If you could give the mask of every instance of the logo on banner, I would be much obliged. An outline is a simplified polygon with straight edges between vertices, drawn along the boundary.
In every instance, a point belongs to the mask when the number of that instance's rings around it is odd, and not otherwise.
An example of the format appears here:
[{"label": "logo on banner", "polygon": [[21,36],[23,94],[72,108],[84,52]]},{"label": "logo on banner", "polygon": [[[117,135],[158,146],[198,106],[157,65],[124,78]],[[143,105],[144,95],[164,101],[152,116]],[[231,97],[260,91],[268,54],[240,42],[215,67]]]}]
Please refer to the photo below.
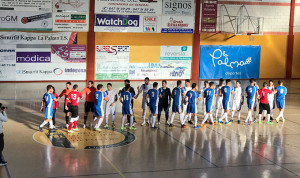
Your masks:
[{"label": "logo on banner", "polygon": [[249,57],[244,61],[242,61],[236,60],[238,61],[233,61],[229,62],[229,55],[225,53],[227,52],[224,50],[223,52],[221,49],[217,49],[209,56],[211,56],[214,67],[216,67],[216,64],[220,66],[222,65],[226,65],[224,66],[232,68],[236,66],[236,67],[243,66],[250,64],[251,64],[252,59],[253,58]]},{"label": "logo on banner", "polygon": [[98,52],[106,52],[111,53],[117,55],[119,51],[120,52],[129,52],[129,46],[112,46],[106,45],[108,46],[103,46],[97,45],[96,50]]},{"label": "logo on banner", "polygon": [[171,73],[170,71],[170,76],[175,77],[179,77],[183,76],[185,71],[187,68],[188,67],[176,67]]},{"label": "logo on banner", "polygon": [[59,68],[55,68],[53,71],[54,74],[57,75],[62,75],[63,74],[63,70]]},{"label": "logo on banner", "polygon": [[150,16],[146,16],[145,18],[144,16],[144,32],[156,32],[157,30],[157,17],[153,16],[149,17]]},{"label": "logo on banner", "polygon": [[139,27],[139,15],[111,15],[97,14],[96,17],[96,26],[106,26],[123,27]]},{"label": "logo on banner", "polygon": [[165,2],[165,4],[164,8],[168,9],[172,9],[170,10],[175,11],[179,9],[182,10],[192,9],[192,3],[190,2]]},{"label": "logo on banner", "polygon": [[0,16],[0,22],[7,23],[17,23],[18,19],[18,16],[8,15],[6,16]]},{"label": "logo on banner", "polygon": [[51,61],[51,52],[16,52],[16,62],[19,63],[50,63]]},{"label": "logo on banner", "polygon": [[167,27],[172,28],[184,28],[189,26],[189,24],[188,23],[184,23],[183,20],[174,20],[171,16],[167,25]]}]

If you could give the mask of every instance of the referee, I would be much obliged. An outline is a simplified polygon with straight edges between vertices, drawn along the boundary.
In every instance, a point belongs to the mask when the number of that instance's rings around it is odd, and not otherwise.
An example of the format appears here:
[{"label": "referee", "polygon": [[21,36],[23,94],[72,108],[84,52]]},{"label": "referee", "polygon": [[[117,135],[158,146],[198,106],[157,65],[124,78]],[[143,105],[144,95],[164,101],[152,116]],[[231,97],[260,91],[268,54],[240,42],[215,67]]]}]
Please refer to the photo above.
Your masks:
[{"label": "referee", "polygon": [[159,97],[158,112],[158,124],[159,126],[160,122],[161,113],[164,109],[166,121],[166,125],[169,125],[168,119],[169,117],[169,110],[171,102],[171,91],[167,86],[167,81],[165,80],[162,81],[162,86],[159,90],[161,94],[160,99]]}]

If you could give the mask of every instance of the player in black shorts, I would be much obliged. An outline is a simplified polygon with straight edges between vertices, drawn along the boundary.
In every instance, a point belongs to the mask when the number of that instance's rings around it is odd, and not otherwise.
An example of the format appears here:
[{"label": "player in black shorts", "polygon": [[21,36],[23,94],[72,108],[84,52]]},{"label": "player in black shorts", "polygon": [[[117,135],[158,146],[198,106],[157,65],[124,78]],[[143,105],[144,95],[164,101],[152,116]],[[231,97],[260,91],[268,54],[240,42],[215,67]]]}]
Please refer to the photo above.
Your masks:
[{"label": "player in black shorts", "polygon": [[160,122],[161,113],[164,109],[166,121],[166,125],[169,125],[168,119],[169,117],[169,110],[171,102],[171,91],[167,86],[167,81],[165,80],[162,81],[162,86],[159,90],[161,94],[161,97],[159,98],[158,111],[158,124],[159,126]]},{"label": "player in black shorts", "polygon": [[93,81],[89,81],[88,83],[88,87],[84,88],[81,92],[82,95],[86,94],[86,101],[84,107],[85,114],[84,115],[84,124],[83,128],[86,128],[86,125],[88,117],[89,112],[92,112],[93,115],[94,109],[94,102],[95,98],[94,97],[94,93],[96,92],[96,88],[94,87],[94,83]]},{"label": "player in black shorts", "polygon": [[[130,87],[130,88],[129,92],[134,94],[135,95],[136,95],[135,91],[133,87]],[[127,123],[124,125],[129,125],[130,121],[130,115],[127,115]],[[125,81],[124,79],[124,85],[125,86],[128,84],[130,84],[130,80],[126,79]],[[122,92],[126,91],[125,88],[125,87],[122,88],[124,89],[118,91],[120,92],[118,93],[119,95],[120,96]],[[135,117],[134,116],[133,125],[133,127],[136,123]],[[131,100],[132,108],[133,106],[134,103],[133,100]]]}]

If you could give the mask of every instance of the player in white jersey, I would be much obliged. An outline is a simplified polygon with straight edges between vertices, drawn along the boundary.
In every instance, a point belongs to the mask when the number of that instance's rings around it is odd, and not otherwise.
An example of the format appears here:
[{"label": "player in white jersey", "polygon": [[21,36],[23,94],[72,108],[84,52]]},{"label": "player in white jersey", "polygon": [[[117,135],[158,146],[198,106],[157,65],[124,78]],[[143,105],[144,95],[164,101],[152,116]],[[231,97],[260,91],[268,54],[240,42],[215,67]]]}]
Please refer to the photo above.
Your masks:
[{"label": "player in white jersey", "polygon": [[236,110],[237,112],[238,118],[238,122],[240,125],[240,114],[241,108],[244,102],[244,96],[243,96],[244,94],[243,89],[241,87],[241,82],[239,81],[236,82],[236,87],[234,87],[232,101],[232,109],[231,118],[230,122],[233,122],[233,118],[235,113]]},{"label": "player in white jersey", "polygon": [[108,128],[108,120],[110,113],[112,116],[112,127],[115,127],[114,120],[115,122],[115,110],[116,104],[115,104],[118,99],[117,94],[113,89],[112,91],[112,85],[113,84],[109,83],[107,85],[107,90],[105,92],[106,95],[108,100],[106,103],[105,118],[105,124],[104,128]]},{"label": "player in white jersey", "polygon": [[206,97],[204,95],[206,94],[204,93],[206,89],[211,88],[209,86],[209,82],[208,81],[204,81],[204,86],[202,90],[201,89],[202,99],[202,108],[204,116],[205,118],[206,112],[206,106],[205,101],[206,103]]},{"label": "player in white jersey", "polygon": [[223,97],[222,95],[219,95],[219,90],[221,90],[221,89],[224,85],[224,79],[221,78],[219,81],[219,85],[216,86],[217,94],[218,94],[216,98],[216,102],[215,109],[216,107],[215,113],[215,117],[217,120],[218,116],[218,112],[220,108],[221,110],[221,117],[224,114],[223,105],[222,103]]},{"label": "player in white jersey", "polygon": [[[182,88],[184,92],[184,95],[186,95],[188,91],[189,91],[193,88],[190,87],[190,81],[191,80],[187,79],[185,81],[185,86],[183,87]],[[187,112],[187,105],[189,105],[185,102],[184,101],[184,96],[183,98],[183,102],[182,100],[183,106],[183,114],[187,115],[186,110]],[[188,122],[189,124],[193,124],[192,120],[191,122],[191,115],[192,117],[191,113],[188,117]],[[186,121],[187,120],[184,120],[184,124]],[[185,118],[187,118],[186,116]]]},{"label": "player in white jersey", "polygon": [[[272,122],[273,118],[273,111],[275,107],[274,96],[276,95],[273,93],[269,94],[268,95],[268,99],[270,107],[270,119]],[[273,92],[275,91],[275,87],[273,81],[271,80],[269,80],[269,86],[266,88],[272,91]],[[267,114],[267,110],[264,110],[264,117],[263,119],[264,121]]]},{"label": "player in white jersey", "polygon": [[[141,124],[142,126],[146,124],[146,120],[145,122],[146,116],[146,112],[148,107],[147,104],[146,96],[148,91],[153,88],[153,85],[149,83],[150,81],[150,80],[147,76],[144,81],[145,81],[145,83],[141,85],[141,86],[137,88],[139,92],[143,92],[142,104],[143,114],[143,123]],[[149,125],[149,119],[151,118],[148,118],[147,125]]]}]

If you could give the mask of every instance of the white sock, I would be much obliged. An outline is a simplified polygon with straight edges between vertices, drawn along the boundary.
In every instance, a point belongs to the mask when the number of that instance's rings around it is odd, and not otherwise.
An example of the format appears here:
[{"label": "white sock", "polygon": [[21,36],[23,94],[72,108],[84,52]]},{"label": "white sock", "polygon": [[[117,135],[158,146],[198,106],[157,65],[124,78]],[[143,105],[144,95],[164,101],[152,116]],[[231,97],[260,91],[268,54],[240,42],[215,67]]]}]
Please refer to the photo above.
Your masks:
[{"label": "white sock", "polygon": [[270,122],[270,114],[267,114],[268,122]]},{"label": "white sock", "polygon": [[194,123],[195,121],[194,125],[196,128],[197,124],[197,118],[198,117],[194,116]]},{"label": "white sock", "polygon": [[115,115],[113,113],[112,118],[112,123],[114,123],[115,119]]},{"label": "white sock", "polygon": [[227,113],[223,113],[225,114],[225,121],[228,122],[228,114]]},{"label": "white sock", "polygon": [[97,126],[97,128],[101,128],[100,127],[103,121],[103,118],[99,118]]},{"label": "white sock", "polygon": [[183,120],[184,124],[189,116],[187,115],[184,116],[184,122]]},{"label": "white sock", "polygon": [[41,128],[45,126],[45,125],[49,122],[45,121],[40,125]]},{"label": "white sock", "polygon": [[191,113],[189,116],[189,120],[187,121],[191,121],[191,115],[192,117]]},{"label": "white sock", "polygon": [[50,126],[50,130],[51,129],[55,128],[53,126],[53,121],[51,120],[49,122]]},{"label": "white sock", "polygon": [[203,125],[207,120],[208,118],[208,114],[206,114],[203,121],[202,122]]},{"label": "white sock", "polygon": [[108,119],[109,115],[106,115],[105,120],[105,124],[108,124]]},{"label": "white sock", "polygon": [[96,129],[98,125],[99,119],[100,118],[96,117],[94,119],[94,128]]},{"label": "white sock", "polygon": [[262,115],[263,114],[259,114],[259,121],[261,121]]},{"label": "white sock", "polygon": [[173,124],[174,119],[175,115],[175,113],[172,113],[171,118],[171,122],[169,123]]},{"label": "white sock", "polygon": [[238,120],[240,120],[240,111],[237,111],[238,116]]},{"label": "white sock", "polygon": [[218,107],[215,112],[215,117],[217,120],[218,116]]},{"label": "white sock", "polygon": [[225,114],[224,113],[224,109],[221,109],[221,115]]},{"label": "white sock", "polygon": [[147,123],[148,122],[150,125],[152,123],[152,119],[153,115],[154,114],[150,113],[148,119]]},{"label": "white sock", "polygon": [[182,113],[179,115],[181,124],[182,126],[184,123],[184,119],[183,121],[184,117],[184,114]]},{"label": "white sock", "polygon": [[154,127],[155,126],[156,116],[153,116],[152,119],[152,127]]},{"label": "white sock", "polygon": [[220,119],[218,120],[222,121],[225,117],[226,118],[226,122],[227,120],[226,116],[227,118],[227,113],[224,113]]},{"label": "white sock", "polygon": [[235,111],[232,111],[231,116],[231,120],[233,120],[234,115]]},{"label": "white sock", "polygon": [[146,115],[146,111],[147,110],[143,109],[143,121],[145,124]]},{"label": "white sock", "polygon": [[273,109],[271,109],[270,112],[270,116],[273,117]]},{"label": "white sock", "polygon": [[252,121],[252,115],[251,111],[248,111],[247,117],[245,121],[246,122],[248,122],[248,120]]},{"label": "white sock", "polygon": [[210,114],[210,117],[212,124],[214,121],[212,114]]},{"label": "white sock", "polygon": [[133,125],[133,116],[130,116],[130,127],[134,126]]},{"label": "white sock", "polygon": [[124,127],[125,115],[122,117],[121,127]]},{"label": "white sock", "polygon": [[268,116],[267,115],[267,110],[264,110],[264,117]]}]

